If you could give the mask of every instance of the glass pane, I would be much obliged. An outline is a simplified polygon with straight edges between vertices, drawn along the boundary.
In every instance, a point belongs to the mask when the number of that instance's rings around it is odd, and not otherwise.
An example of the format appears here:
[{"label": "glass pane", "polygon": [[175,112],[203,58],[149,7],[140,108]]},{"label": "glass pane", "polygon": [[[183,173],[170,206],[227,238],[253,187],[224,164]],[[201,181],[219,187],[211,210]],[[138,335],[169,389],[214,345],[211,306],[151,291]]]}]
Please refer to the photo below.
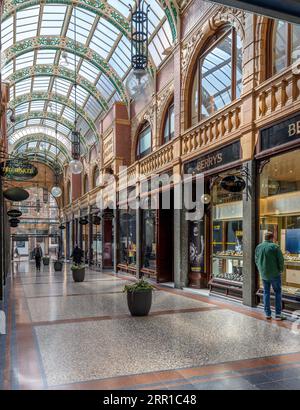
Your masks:
[{"label": "glass pane", "polygon": [[287,67],[287,52],[288,48],[287,27],[287,23],[282,21],[278,21],[274,26],[273,52],[273,56],[274,60],[273,65],[274,73],[280,72]]},{"label": "glass pane", "polygon": [[151,151],[152,144],[151,137],[151,130],[150,126],[143,131],[141,133],[139,137],[138,150],[137,155],[138,153],[138,157],[142,157],[149,154]]},{"label": "glass pane", "polygon": [[236,78],[237,82],[236,87],[236,98],[240,98],[242,91],[242,87],[243,67],[243,46],[242,41],[239,35],[237,33],[236,35],[236,45],[237,43],[236,56],[237,59],[236,64],[237,69],[236,72]]},{"label": "glass pane", "polygon": [[232,33],[229,33],[224,39],[220,41],[212,51],[210,51],[202,61],[201,68],[201,93],[202,107],[201,112],[203,118],[211,115],[230,103],[232,99],[231,91],[232,83]]},{"label": "glass pane", "polygon": [[156,268],[156,227],[156,210],[143,210],[142,216],[143,224],[143,245],[142,249],[143,261],[143,268],[155,270]]},{"label": "glass pane", "polygon": [[293,63],[298,60],[300,59],[300,25],[294,25],[292,29],[292,61]]},{"label": "glass pane", "polygon": [[280,247],[285,259],[285,268],[282,276],[284,293],[295,295],[300,295],[300,175],[299,150],[295,151],[275,157],[274,156],[264,168],[260,178],[260,242],[264,241],[264,236],[266,232],[270,231],[274,233],[274,240]]}]

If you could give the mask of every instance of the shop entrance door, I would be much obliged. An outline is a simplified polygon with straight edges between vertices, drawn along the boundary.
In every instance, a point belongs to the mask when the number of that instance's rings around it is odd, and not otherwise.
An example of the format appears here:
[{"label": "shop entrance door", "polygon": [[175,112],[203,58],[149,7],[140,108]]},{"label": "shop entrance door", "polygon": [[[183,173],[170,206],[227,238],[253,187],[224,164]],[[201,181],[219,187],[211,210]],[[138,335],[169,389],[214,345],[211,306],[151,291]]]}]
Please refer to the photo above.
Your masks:
[{"label": "shop entrance door", "polygon": [[[174,282],[174,194],[171,190],[170,199],[170,209],[159,209],[158,214],[158,239],[157,244],[158,248],[157,271],[157,281],[160,283]],[[161,197],[160,200],[161,203]]]}]

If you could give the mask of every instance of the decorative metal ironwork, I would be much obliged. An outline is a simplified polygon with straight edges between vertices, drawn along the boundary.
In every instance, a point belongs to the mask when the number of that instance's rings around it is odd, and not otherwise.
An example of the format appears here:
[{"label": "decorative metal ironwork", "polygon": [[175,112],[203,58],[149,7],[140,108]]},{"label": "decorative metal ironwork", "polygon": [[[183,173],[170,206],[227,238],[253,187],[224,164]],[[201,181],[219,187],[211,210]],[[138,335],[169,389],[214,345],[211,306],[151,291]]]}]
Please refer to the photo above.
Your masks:
[{"label": "decorative metal ironwork", "polygon": [[131,16],[131,36],[132,68],[135,70],[146,70],[148,67],[149,56],[148,47],[148,32],[149,20],[148,18],[150,7],[145,0],[139,2],[135,2],[136,7],[134,10],[130,4]]}]

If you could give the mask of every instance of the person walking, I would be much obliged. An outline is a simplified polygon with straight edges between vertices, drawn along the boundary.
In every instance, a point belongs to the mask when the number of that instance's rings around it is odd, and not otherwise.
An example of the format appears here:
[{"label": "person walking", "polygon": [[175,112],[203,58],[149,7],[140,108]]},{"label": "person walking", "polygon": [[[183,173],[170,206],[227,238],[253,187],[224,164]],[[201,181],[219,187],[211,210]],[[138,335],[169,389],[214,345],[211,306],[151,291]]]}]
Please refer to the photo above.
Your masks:
[{"label": "person walking", "polygon": [[41,259],[43,255],[43,252],[41,246],[38,244],[34,250],[34,256],[36,264],[36,268],[39,272],[40,271],[41,265]]},{"label": "person walking", "polygon": [[286,317],[282,315],[282,280],[281,276],[284,269],[284,258],[282,252],[277,244],[274,243],[274,234],[268,231],[265,235],[265,241],[256,247],[255,256],[255,261],[263,282],[264,290],[264,308],[267,321],[272,319],[270,296],[271,298],[271,285],[275,294],[275,318],[277,321],[286,320]]},{"label": "person walking", "polygon": [[80,247],[76,244],[72,254],[71,257],[73,258],[73,262],[77,265],[81,265],[84,252],[79,248]]}]

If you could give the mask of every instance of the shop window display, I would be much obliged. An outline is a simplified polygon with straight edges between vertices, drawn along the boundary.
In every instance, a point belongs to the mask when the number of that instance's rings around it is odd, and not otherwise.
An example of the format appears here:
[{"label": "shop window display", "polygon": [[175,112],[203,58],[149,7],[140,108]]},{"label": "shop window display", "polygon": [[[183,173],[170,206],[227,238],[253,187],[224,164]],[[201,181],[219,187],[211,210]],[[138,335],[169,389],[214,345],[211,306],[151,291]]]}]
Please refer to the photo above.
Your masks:
[{"label": "shop window display", "polygon": [[157,246],[156,240],[157,238],[156,214],[156,210],[143,210],[143,246],[142,250],[143,260],[143,268],[152,270],[156,270]]},{"label": "shop window display", "polygon": [[120,210],[120,220],[119,243],[119,250],[120,248],[119,260],[121,264],[133,265],[134,267],[136,264],[136,212],[133,208],[128,210]]},{"label": "shop window display", "polygon": [[[230,281],[238,283],[243,283],[243,208],[242,193],[230,193],[222,188],[218,181],[213,185],[212,206],[212,279]],[[229,175],[224,173],[221,178]]]},{"label": "shop window display", "polygon": [[299,157],[300,153],[299,150],[271,158],[264,166],[260,176],[260,241],[262,241],[265,233],[269,231],[274,233],[275,242],[279,245],[284,255],[285,261],[285,266],[283,274],[283,292],[289,295],[293,295],[300,296],[300,168]]}]

